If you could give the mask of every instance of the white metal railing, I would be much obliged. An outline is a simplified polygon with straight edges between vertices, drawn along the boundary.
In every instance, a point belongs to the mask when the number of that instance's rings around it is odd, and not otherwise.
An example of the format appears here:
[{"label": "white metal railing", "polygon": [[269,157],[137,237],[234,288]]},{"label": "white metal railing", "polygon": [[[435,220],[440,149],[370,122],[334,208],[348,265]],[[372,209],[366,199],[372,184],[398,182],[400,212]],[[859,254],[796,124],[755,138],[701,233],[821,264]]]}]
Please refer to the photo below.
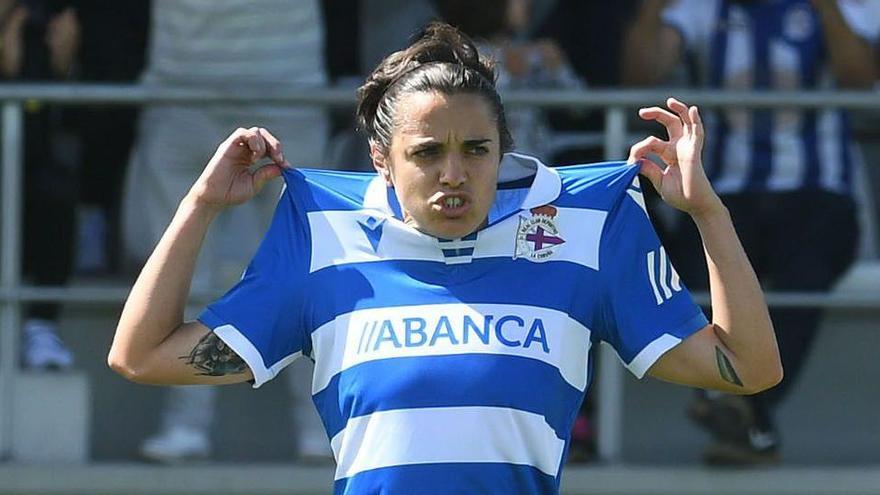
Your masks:
[{"label": "white metal railing", "polygon": [[[204,105],[209,104],[248,104],[311,105],[325,107],[351,107],[355,99],[350,89],[320,88],[296,88],[277,86],[255,87],[161,87],[113,85],[9,84],[0,86],[2,114],[2,229],[0,233],[0,394],[0,459],[8,455],[11,443],[13,386],[17,373],[17,353],[22,303],[30,301],[53,301],[77,303],[119,304],[127,297],[128,289],[120,287],[38,287],[21,285],[21,229],[23,134],[23,103],[32,100],[69,105],[168,104]],[[838,108],[868,110],[880,110],[880,94],[866,91],[758,92],[727,91],[723,92],[668,88],[660,90],[519,91],[504,93],[505,105],[531,105],[546,108],[595,108],[605,110],[604,148],[607,159],[619,159],[627,155],[627,110],[637,107],[661,104],[670,94],[684,101],[706,107],[773,108]],[[604,346],[597,386],[600,399],[598,406],[599,431],[598,446],[600,459],[611,462],[620,460],[622,440],[623,372],[614,353]],[[771,293],[766,296],[771,305],[871,310],[880,309],[880,294],[839,294]],[[214,294],[193,294],[194,299],[209,300]],[[696,299],[703,304],[707,301],[706,294],[699,294]]]}]

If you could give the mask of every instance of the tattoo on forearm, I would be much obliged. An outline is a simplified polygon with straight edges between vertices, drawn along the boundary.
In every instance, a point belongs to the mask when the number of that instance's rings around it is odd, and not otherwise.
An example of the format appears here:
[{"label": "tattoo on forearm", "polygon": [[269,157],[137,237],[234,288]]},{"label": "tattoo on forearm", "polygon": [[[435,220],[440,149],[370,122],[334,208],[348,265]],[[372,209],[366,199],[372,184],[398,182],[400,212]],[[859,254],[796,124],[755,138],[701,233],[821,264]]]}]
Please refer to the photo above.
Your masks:
[{"label": "tattoo on forearm", "polygon": [[715,348],[717,364],[722,378],[726,381],[741,387],[743,384],[736,372],[733,366],[725,354],[721,350],[717,345]]},{"label": "tattoo on forearm", "polygon": [[180,356],[187,364],[191,365],[199,371],[196,375],[207,376],[220,376],[244,373],[247,368],[246,363],[214,333],[210,332],[201,339],[187,356]]}]

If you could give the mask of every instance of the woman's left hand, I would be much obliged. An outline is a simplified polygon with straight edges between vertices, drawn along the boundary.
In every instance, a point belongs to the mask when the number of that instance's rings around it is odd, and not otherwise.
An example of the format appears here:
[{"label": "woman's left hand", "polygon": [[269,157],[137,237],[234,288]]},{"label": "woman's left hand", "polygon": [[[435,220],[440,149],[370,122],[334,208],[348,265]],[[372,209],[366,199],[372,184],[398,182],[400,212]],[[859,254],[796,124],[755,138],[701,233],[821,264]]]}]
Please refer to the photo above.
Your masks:
[{"label": "woman's left hand", "polygon": [[[666,203],[693,216],[702,215],[716,210],[723,205],[708,180],[702,166],[701,155],[704,139],[704,130],[697,106],[688,106],[673,98],[668,98],[667,103],[668,110],[659,107],[641,108],[638,115],[645,120],[653,120],[663,124],[666,129],[669,139],[665,141],[654,136],[650,136],[632,146],[629,157],[629,163],[640,162],[641,166],[640,173],[649,179]],[[650,153],[656,154],[666,165],[665,170],[645,157]]]}]

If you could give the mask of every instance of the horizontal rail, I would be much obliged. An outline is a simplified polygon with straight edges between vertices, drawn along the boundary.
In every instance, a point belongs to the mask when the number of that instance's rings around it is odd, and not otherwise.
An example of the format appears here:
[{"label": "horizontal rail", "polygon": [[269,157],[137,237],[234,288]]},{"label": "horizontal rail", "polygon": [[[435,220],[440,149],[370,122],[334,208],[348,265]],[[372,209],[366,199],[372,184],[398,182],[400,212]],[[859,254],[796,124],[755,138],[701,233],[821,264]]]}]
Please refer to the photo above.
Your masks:
[{"label": "horizontal rail", "polygon": [[[158,103],[195,104],[228,103],[301,104],[320,106],[350,106],[355,102],[354,88],[340,88],[267,85],[199,87],[191,86],[162,87],[147,85],[63,84],[33,84],[0,84],[0,100],[15,101],[37,101],[78,105],[104,104],[108,105]],[[659,104],[671,95],[689,103],[708,107],[763,108],[817,108],[834,107],[851,109],[874,110],[880,109],[880,93],[872,91],[838,90],[802,91],[734,91],[696,90],[684,88],[666,88],[662,89],[600,89],[543,91],[527,90],[503,91],[503,100],[507,105],[533,105],[546,108],[579,108],[634,107]]]},{"label": "horizontal rail", "polygon": [[[0,289],[0,301],[35,302],[58,302],[97,305],[107,305],[123,303],[127,298],[130,290],[129,286],[67,287],[23,286],[17,289]],[[771,292],[765,294],[768,305],[775,307],[814,307],[830,309],[873,310],[880,311],[880,292],[847,292],[825,293],[795,292]],[[189,301],[200,303],[209,302],[221,296],[223,292],[198,292],[190,294]],[[698,304],[709,305],[709,294],[704,292],[692,292],[694,299]]]}]

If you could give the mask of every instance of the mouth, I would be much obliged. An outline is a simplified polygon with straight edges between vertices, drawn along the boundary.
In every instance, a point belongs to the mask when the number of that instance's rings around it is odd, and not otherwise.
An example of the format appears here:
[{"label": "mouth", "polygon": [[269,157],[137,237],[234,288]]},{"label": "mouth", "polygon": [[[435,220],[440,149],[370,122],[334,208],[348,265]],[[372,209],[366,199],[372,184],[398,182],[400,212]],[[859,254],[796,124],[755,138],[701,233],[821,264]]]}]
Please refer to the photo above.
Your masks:
[{"label": "mouth", "polygon": [[461,194],[443,194],[432,202],[432,209],[449,219],[459,218],[467,213],[472,205],[467,195]]}]

